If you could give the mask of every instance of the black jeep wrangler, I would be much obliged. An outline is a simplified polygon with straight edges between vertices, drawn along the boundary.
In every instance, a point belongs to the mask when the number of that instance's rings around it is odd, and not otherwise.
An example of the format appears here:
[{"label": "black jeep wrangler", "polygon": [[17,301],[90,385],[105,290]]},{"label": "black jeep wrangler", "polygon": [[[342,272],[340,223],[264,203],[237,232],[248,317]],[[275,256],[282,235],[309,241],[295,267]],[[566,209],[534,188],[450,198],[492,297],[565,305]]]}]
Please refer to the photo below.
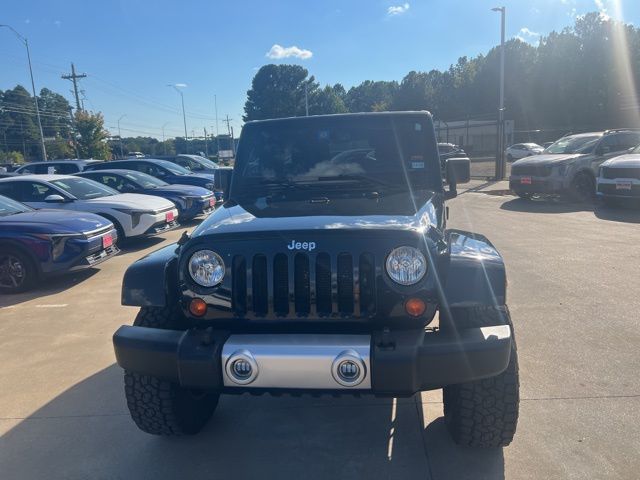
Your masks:
[{"label": "black jeep wrangler", "polygon": [[141,307],[133,326],[122,326],[113,337],[117,361],[125,371],[125,393],[131,416],[140,429],[156,435],[194,434],[203,427],[215,409],[220,393],[334,393],[409,396],[421,391],[443,388],[445,419],[454,440],[461,444],[486,448],[510,444],[516,429],[519,399],[518,367],[513,328],[507,307],[505,269],[501,256],[484,236],[446,228],[445,200],[456,196],[456,183],[469,181],[469,160],[452,158],[445,165],[448,188],[444,188],[432,118],[426,111],[318,116],[251,122],[244,125],[225,204],[176,244],[158,250],[130,266],[123,281],[122,304]]}]

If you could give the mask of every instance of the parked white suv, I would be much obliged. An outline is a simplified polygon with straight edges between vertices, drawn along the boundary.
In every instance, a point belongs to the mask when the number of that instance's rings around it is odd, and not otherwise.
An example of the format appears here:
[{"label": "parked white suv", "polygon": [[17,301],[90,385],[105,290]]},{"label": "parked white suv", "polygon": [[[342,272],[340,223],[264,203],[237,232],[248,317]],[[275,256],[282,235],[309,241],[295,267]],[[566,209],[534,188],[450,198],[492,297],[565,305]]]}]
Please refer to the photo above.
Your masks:
[{"label": "parked white suv", "polygon": [[607,203],[613,203],[619,199],[633,199],[640,200],[640,144],[626,154],[612,158],[602,163],[598,171],[597,184],[597,196]]},{"label": "parked white suv", "polygon": [[542,153],[544,149],[543,147],[537,144],[533,143],[518,143],[520,144],[515,144],[508,147],[505,152],[506,157],[509,162],[534,155],[537,155]]},{"label": "parked white suv", "polygon": [[177,228],[178,210],[172,202],[160,197],[130,193],[122,194],[115,190],[89,179],[63,175],[23,175],[0,180],[0,194],[21,202],[33,208],[55,208],[91,212],[102,216],[112,221],[117,230],[120,239],[142,236],[154,235]]}]

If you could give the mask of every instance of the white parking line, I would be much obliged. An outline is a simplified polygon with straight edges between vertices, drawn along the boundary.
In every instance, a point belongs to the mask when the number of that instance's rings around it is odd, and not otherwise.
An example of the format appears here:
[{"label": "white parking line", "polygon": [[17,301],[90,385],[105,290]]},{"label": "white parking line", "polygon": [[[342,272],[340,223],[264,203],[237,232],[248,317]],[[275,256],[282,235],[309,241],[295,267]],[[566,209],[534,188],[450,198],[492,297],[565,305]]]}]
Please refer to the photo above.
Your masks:
[{"label": "white parking line", "polygon": [[68,306],[68,304],[40,304],[35,306],[37,307],[35,308],[63,308]]}]

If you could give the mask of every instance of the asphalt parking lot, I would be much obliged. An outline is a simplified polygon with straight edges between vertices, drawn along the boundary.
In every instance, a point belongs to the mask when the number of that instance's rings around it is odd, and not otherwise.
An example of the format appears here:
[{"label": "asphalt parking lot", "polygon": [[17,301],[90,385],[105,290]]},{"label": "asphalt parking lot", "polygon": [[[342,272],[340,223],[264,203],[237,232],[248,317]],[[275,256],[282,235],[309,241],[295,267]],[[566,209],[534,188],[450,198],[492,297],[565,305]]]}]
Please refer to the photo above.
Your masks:
[{"label": "asphalt parking lot", "polygon": [[181,235],[182,230],[129,246],[121,255],[94,270],[52,281],[43,288],[23,295],[0,296],[0,479],[256,478],[427,478],[442,479],[637,478],[640,467],[640,349],[640,247],[640,211],[612,210],[546,201],[526,202],[505,193],[505,184],[486,185],[478,183],[450,203],[450,226],[486,234],[504,255],[509,275],[509,301],[519,348],[522,396],[519,428],[513,444],[503,450],[472,450],[454,446],[444,427],[440,391],[430,392],[407,399],[224,397],[206,431],[194,438],[154,438],[138,431],[129,417],[122,392],[122,373],[114,363],[111,335],[119,325],[132,322],[136,309],[119,305],[121,277],[126,267],[136,259]]}]

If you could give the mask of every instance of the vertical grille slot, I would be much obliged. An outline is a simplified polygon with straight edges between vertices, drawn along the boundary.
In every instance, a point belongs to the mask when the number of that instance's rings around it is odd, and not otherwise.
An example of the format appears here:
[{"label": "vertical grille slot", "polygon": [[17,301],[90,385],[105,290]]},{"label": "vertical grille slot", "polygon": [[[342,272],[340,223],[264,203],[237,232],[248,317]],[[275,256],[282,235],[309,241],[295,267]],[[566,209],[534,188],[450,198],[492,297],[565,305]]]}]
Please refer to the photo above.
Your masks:
[{"label": "vertical grille slot", "polygon": [[330,258],[327,253],[319,253],[316,258],[316,307],[319,315],[326,315],[331,313],[331,277]]},{"label": "vertical grille slot", "polygon": [[353,259],[351,255],[346,253],[342,253],[338,255],[337,262],[337,283],[338,305],[338,311],[343,314],[352,314],[354,310]]},{"label": "vertical grille slot", "polygon": [[295,311],[297,315],[308,315],[310,312],[311,299],[310,301],[310,274],[309,259],[307,255],[299,253],[295,255],[294,264],[294,287]]},{"label": "vertical grille slot", "polygon": [[375,262],[373,254],[367,253],[360,254],[359,265],[360,304],[361,312],[364,315],[369,315],[374,313],[376,308],[375,301]]},{"label": "vertical grille slot", "polygon": [[246,300],[247,296],[247,281],[246,262],[244,256],[236,255],[232,261],[232,308],[235,314],[240,315],[244,315],[246,312],[247,304]]},{"label": "vertical grille slot", "polygon": [[265,255],[257,255],[253,257],[252,274],[253,309],[256,315],[266,315],[268,312],[268,289],[267,266],[267,261]]},{"label": "vertical grille slot", "polygon": [[273,283],[274,285],[274,312],[279,315],[287,315],[289,311],[289,292],[288,269],[288,257],[284,254],[277,254],[274,258]]}]

